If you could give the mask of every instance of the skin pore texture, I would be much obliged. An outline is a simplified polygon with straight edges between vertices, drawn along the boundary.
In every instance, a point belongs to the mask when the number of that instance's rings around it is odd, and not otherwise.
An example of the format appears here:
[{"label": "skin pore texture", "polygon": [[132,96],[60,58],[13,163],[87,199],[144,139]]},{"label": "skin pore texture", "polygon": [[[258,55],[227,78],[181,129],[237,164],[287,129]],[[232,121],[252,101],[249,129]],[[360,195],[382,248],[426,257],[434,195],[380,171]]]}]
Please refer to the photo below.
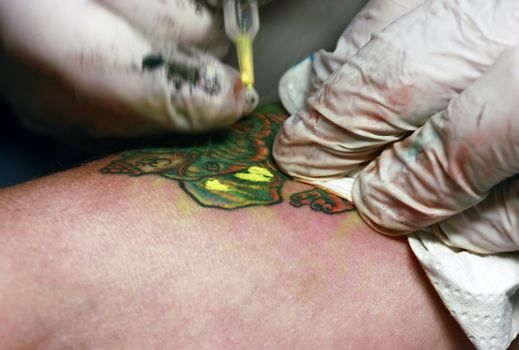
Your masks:
[{"label": "skin pore texture", "polygon": [[81,167],[0,191],[0,349],[398,349],[469,349],[471,345],[444,308],[404,241],[381,236],[367,227],[348,203],[317,189],[291,181],[277,170],[270,157],[270,146],[276,131],[285,116],[277,107],[267,107],[246,118],[227,133],[218,133],[195,146],[136,150],[87,164]]}]

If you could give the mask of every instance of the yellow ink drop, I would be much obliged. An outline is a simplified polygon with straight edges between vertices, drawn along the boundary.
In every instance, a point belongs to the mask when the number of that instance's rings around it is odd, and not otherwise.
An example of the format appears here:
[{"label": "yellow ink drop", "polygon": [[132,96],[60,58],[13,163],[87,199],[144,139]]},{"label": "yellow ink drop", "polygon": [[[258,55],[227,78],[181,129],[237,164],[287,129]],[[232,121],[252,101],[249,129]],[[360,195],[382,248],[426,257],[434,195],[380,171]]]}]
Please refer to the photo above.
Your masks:
[{"label": "yellow ink drop", "polygon": [[262,167],[253,166],[249,168],[248,167],[248,172],[244,173],[239,173],[234,176],[238,178],[242,180],[254,182],[271,182],[273,179],[274,175],[267,169]]},{"label": "yellow ink drop", "polygon": [[205,184],[206,189],[210,191],[227,192],[231,191],[232,189],[232,187],[226,185],[221,183],[220,181],[216,179],[211,179],[213,180],[208,180]]}]

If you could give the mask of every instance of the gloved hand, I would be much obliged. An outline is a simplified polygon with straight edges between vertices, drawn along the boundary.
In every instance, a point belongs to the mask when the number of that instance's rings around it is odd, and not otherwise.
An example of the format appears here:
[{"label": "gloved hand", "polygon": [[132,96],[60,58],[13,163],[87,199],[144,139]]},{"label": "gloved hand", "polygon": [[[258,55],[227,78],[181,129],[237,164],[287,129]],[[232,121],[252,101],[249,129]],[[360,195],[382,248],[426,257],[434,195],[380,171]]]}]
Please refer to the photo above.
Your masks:
[{"label": "gloved hand", "polygon": [[223,22],[217,12],[204,5],[202,1],[188,0],[4,0],[0,2],[1,84],[2,91],[28,125],[61,135],[66,131],[78,131],[95,136],[133,136],[173,131],[180,132],[199,132],[227,126],[254,109],[258,100],[257,94],[244,88],[236,71],[218,61],[228,51],[229,43],[223,31]]},{"label": "gloved hand", "polygon": [[[515,175],[519,173],[519,57],[519,3],[513,0],[501,2],[432,0],[412,9],[395,1],[383,1],[385,7],[400,8],[402,12],[390,11],[393,18],[380,19],[385,15],[375,10],[381,6],[381,0],[370,2],[341,39],[349,48],[345,53],[361,47],[352,57],[337,54],[336,61],[343,64],[331,74],[307,104],[308,111],[300,112],[288,120],[276,141],[274,152],[278,164],[293,176],[309,179],[330,179],[358,174],[353,189],[353,202],[367,223],[380,232],[388,234],[405,234],[438,223],[434,229],[448,244],[483,253],[489,253],[518,250],[519,183]],[[364,34],[357,34],[355,24],[364,21]],[[379,33],[380,22],[390,24]],[[371,30],[372,36],[364,35]]]}]

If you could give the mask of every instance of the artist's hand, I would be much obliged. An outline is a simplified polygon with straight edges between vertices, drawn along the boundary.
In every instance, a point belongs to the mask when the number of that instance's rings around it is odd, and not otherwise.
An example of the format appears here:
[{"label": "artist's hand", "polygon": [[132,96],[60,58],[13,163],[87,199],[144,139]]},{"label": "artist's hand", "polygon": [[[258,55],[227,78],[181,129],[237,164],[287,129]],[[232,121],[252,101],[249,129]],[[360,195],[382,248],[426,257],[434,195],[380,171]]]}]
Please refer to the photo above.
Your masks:
[{"label": "artist's hand", "polygon": [[61,135],[72,130],[96,136],[133,136],[173,131],[182,132],[198,132],[227,126],[254,108],[257,102],[257,93],[244,89],[237,71],[217,61],[228,51],[229,44],[222,29],[222,18],[199,1],[191,0],[4,0],[0,2],[1,75],[3,92],[13,104],[18,113],[28,124]]},{"label": "artist's hand", "polygon": [[[519,209],[519,183],[513,178],[519,171],[519,72],[517,68],[519,63],[519,3],[512,1],[493,2],[433,0],[411,10],[402,5],[400,15],[386,21],[391,25],[379,33],[377,18],[384,15],[369,9],[380,7],[381,1],[371,2],[356,21],[365,21],[364,31],[368,30],[370,21],[376,22],[371,40],[368,35],[356,35],[355,20],[342,39],[347,44],[350,37],[363,38],[368,43],[350,57],[343,57],[344,64],[329,77],[315,95],[308,100],[308,112],[299,112],[288,121],[277,139],[275,155],[280,166],[292,175],[305,178],[336,178],[360,172],[356,180],[353,193],[354,203],[365,220],[378,231],[389,234],[406,234],[442,221],[438,227],[453,245],[482,252],[518,250],[517,226]],[[383,1],[389,7],[394,1]]]}]

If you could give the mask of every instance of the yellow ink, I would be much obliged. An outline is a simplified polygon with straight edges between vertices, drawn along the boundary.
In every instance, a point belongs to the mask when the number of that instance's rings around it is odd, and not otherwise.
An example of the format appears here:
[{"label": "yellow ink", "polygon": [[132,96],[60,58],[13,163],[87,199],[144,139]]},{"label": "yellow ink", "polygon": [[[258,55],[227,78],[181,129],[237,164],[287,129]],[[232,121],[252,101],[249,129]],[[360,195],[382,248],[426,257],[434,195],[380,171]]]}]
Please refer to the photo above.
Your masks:
[{"label": "yellow ink", "polygon": [[241,33],[236,39],[236,43],[238,54],[241,77],[242,81],[247,88],[252,89],[255,83],[254,70],[253,60],[252,39],[248,33]]},{"label": "yellow ink", "polygon": [[268,169],[261,167],[255,166],[253,166],[247,169],[249,170],[245,173],[246,172],[236,174],[235,177],[242,180],[253,182],[270,182],[273,180],[274,176]]},{"label": "yellow ink", "polygon": [[226,185],[221,183],[219,180],[215,179],[210,179],[212,180],[208,180],[205,184],[205,188],[210,191],[227,192],[231,191],[232,189],[232,187]]}]

